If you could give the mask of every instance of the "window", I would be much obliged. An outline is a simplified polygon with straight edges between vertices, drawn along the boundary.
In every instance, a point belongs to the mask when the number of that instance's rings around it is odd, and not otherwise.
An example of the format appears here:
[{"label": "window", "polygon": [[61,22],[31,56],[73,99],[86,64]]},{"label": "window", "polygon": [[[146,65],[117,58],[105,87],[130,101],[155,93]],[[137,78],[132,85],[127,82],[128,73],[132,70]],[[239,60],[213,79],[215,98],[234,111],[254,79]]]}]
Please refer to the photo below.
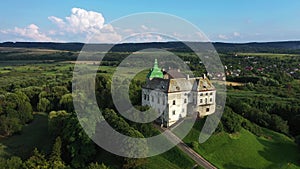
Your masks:
[{"label": "window", "polygon": [[149,101],[149,95],[147,95],[147,101]]},{"label": "window", "polygon": [[206,112],[209,112],[210,109],[208,108],[206,108]]},{"label": "window", "polygon": [[203,103],[203,99],[200,99],[200,103]]},{"label": "window", "polygon": [[206,97],[208,94],[209,93],[206,93]]},{"label": "window", "polygon": [[174,109],[172,112],[172,113],[174,116],[176,112],[175,111]]},{"label": "window", "polygon": [[187,103],[187,99],[185,97],[184,102],[185,103]]},{"label": "window", "polygon": [[207,103],[207,98],[205,98],[205,103]]},{"label": "window", "polygon": [[200,96],[203,96],[203,93],[200,93]]},{"label": "window", "polygon": [[176,105],[176,101],[174,99],[173,101],[173,105]]},{"label": "window", "polygon": [[157,103],[160,104],[160,98],[158,96]]},{"label": "window", "polygon": [[210,98],[210,102],[212,102],[212,98]]},{"label": "window", "polygon": [[144,100],[146,100],[147,96],[148,95],[144,94]]},{"label": "window", "polygon": [[182,113],[186,110],[183,108],[182,111]]},{"label": "window", "polygon": [[151,96],[151,101],[154,102],[154,98],[155,97]]},{"label": "window", "polygon": [[212,91],[210,94],[211,95],[213,95]]},{"label": "window", "polygon": [[165,105],[165,99],[163,97],[163,105]]}]

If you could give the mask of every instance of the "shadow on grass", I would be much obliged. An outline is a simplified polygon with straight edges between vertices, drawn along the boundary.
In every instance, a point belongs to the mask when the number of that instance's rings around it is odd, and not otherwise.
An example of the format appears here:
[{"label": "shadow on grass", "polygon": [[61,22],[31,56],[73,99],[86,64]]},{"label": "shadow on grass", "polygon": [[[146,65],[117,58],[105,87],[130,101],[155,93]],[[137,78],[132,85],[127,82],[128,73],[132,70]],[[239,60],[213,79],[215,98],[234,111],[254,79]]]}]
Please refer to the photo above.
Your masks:
[{"label": "shadow on grass", "polygon": [[253,168],[240,166],[235,164],[229,163],[227,164],[226,165],[225,163],[224,168],[233,169],[255,169]]},{"label": "shadow on grass", "polygon": [[41,152],[48,153],[51,149],[52,141],[50,136],[48,132],[48,118],[47,114],[45,114],[39,113],[41,114],[36,114],[35,113],[33,122],[23,127],[22,133],[6,138],[0,140],[0,157],[12,156],[15,155],[20,157],[24,159],[28,158],[31,154],[34,148],[38,148]]},{"label": "shadow on grass", "polygon": [[300,169],[300,162],[299,164],[300,158],[300,153],[299,149],[296,144],[292,142],[292,140],[289,141],[287,137],[285,139],[285,136],[280,134],[274,133],[269,132],[268,135],[267,139],[265,138],[257,138],[257,139],[265,148],[261,151],[258,152],[263,158],[271,162],[273,164],[267,168],[288,168],[293,165],[298,168],[299,167]]}]

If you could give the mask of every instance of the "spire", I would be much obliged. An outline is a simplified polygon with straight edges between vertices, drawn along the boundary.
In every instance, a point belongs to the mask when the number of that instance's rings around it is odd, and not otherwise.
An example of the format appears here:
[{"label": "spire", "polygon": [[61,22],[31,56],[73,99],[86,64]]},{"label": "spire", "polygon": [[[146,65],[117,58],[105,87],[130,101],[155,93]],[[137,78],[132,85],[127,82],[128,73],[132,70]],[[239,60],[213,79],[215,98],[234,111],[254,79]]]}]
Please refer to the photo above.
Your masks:
[{"label": "spire", "polygon": [[161,70],[158,66],[158,64],[157,59],[155,59],[153,68],[152,68],[150,72],[148,73],[147,78],[151,80],[151,79],[156,78],[163,78],[163,72]]},{"label": "spire", "polygon": [[155,59],[153,70],[155,68],[159,68],[158,67],[157,59]]}]

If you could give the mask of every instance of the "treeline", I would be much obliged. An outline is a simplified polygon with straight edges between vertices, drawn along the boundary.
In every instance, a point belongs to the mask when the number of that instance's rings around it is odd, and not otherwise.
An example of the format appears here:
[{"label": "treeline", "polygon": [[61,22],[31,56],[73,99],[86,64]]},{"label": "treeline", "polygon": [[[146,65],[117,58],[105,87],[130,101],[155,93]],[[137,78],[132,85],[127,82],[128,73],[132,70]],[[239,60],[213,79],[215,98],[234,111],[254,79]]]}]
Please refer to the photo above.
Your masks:
[{"label": "treeline", "polygon": [[[278,42],[246,43],[224,43],[218,42],[212,43],[219,53],[224,53],[247,52],[274,53],[300,53],[299,47],[300,43],[299,41],[286,41],[282,42]],[[189,52],[191,51],[184,43],[180,42],[154,42],[150,43],[130,43],[120,44],[114,45],[114,48],[110,51],[119,52],[132,52],[148,48],[171,49],[169,50],[180,52]],[[85,44],[81,43],[65,43],[31,42],[5,42],[0,44],[0,47],[37,48],[73,51],[80,51]],[[105,50],[113,46],[112,44],[91,44],[89,48],[93,49],[97,49],[99,51]],[[190,45],[195,45],[195,43],[203,43],[201,42],[184,42]]]},{"label": "treeline", "polygon": [[239,131],[243,128],[249,131],[258,136],[262,136],[262,128],[258,125],[252,122],[240,115],[236,113],[228,106],[226,106],[224,110],[224,112],[220,122],[216,130],[216,134],[217,133],[224,131],[228,133],[234,133],[241,132]]},{"label": "treeline", "polygon": [[[66,164],[62,158],[63,145],[62,141],[60,137],[57,137],[53,145],[51,153],[47,154],[41,153],[38,149],[34,149],[31,156],[27,159],[23,160],[19,157],[15,156],[13,156],[7,159],[1,158],[0,159],[0,168],[11,169],[36,169],[40,168],[47,169],[69,169],[74,168],[67,164]],[[110,169],[106,165],[97,163],[98,162],[92,162],[80,168],[87,169]]]},{"label": "treeline", "polygon": [[230,89],[234,89],[235,93],[239,91],[245,91],[249,91],[257,93],[256,95],[251,94],[247,95],[247,92],[243,95],[244,94],[239,94],[229,95],[227,99],[227,105],[231,107],[233,111],[237,113],[255,123],[259,125],[290,136],[296,137],[300,135],[299,125],[300,123],[300,118],[298,118],[300,114],[300,109],[298,93],[300,92],[299,81],[293,80],[289,77],[280,77],[279,73],[276,79],[278,83],[274,84],[276,85],[268,83],[268,81],[262,78],[256,83],[249,83],[243,86],[228,87]]},{"label": "treeline", "polygon": [[[4,136],[9,136],[17,133],[21,133],[23,125],[29,123],[33,120],[33,111],[36,111],[49,113],[49,131],[52,139],[59,138],[54,144],[53,150],[54,152],[44,154],[35,149],[32,156],[27,159],[21,159],[15,156],[7,159],[0,159],[0,168],[9,168],[11,167],[24,169],[31,168],[96,168],[108,168],[103,164],[98,164],[99,160],[97,157],[103,154],[109,153],[96,145],[87,135],[80,124],[74,109],[70,83],[66,81],[62,81],[39,86],[31,86],[24,88],[18,87],[14,87],[11,92],[3,91],[0,97],[0,134]],[[157,130],[154,129],[151,124],[147,124],[139,125],[131,123],[125,119],[115,111],[111,97],[110,86],[111,81],[109,76],[101,75],[96,76],[96,93],[99,106],[103,111],[103,115],[108,123],[118,131],[132,137],[144,137],[143,132],[148,136],[157,134]],[[137,168],[146,163],[146,159],[139,159],[125,158],[110,154],[115,159],[116,163],[114,167],[119,168]],[[136,95],[135,90],[139,90],[141,83],[140,81],[134,81],[131,87],[131,94],[135,103],[139,103],[140,95]],[[105,135],[104,131],[97,131],[97,126],[101,126],[101,121],[96,124],[95,131]],[[135,151],[125,148],[126,153],[134,153]],[[105,158],[99,162],[105,162]],[[106,133],[108,138],[110,133]]]},{"label": "treeline", "polygon": [[31,122],[33,119],[33,111],[45,112],[48,113],[52,110],[58,110],[62,109],[71,112],[73,111],[73,106],[72,97],[69,91],[66,86],[58,86],[48,87],[50,86],[38,87],[33,86],[21,89],[17,89],[13,92],[4,92],[3,90],[0,96],[0,135],[5,136],[9,136],[15,133],[20,133],[24,125]]},{"label": "treeline", "polygon": [[233,111],[238,114],[252,122],[262,127],[268,128],[275,131],[289,135],[289,127],[287,121],[283,120],[280,116],[266,112],[256,108],[255,106],[251,106],[248,104],[244,102],[237,99],[234,99],[227,102],[227,105],[230,106]]},{"label": "treeline", "polygon": [[0,95],[0,135],[7,136],[9,136],[15,133],[17,133],[21,132],[23,125],[33,120],[32,109],[29,98],[23,93],[21,92],[10,93],[8,92],[9,93],[4,93]]}]

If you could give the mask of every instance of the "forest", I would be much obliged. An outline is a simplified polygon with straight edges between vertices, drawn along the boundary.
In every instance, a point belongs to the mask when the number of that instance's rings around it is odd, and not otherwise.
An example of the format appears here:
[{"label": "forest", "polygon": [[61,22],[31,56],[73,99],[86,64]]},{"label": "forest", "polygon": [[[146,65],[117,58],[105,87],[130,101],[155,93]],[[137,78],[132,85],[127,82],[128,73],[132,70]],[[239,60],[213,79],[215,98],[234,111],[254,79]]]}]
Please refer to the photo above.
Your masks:
[{"label": "forest", "polygon": [[[192,168],[196,163],[176,147],[161,155],[143,159],[136,159],[121,157],[110,153],[96,145],[87,135],[81,126],[74,110],[72,94],[72,79],[74,63],[82,44],[24,43],[2,43],[0,50],[0,113],[0,168],[53,168],[57,169],[66,168],[85,168],[90,169],[125,168]],[[219,168],[240,168],[252,165],[257,168],[280,168],[285,165],[291,168],[300,168],[300,155],[299,151],[300,139],[300,74],[298,68],[300,64],[300,57],[298,49],[292,49],[292,45],[298,44],[298,42],[278,43],[268,44],[246,44],[242,45],[226,44],[216,44],[216,48],[221,51],[220,57],[225,67],[226,79],[231,82],[235,82],[242,85],[228,85],[225,110],[217,129],[211,139],[215,146],[228,139],[232,142],[241,140],[238,144],[243,144],[242,139],[247,136],[255,139],[249,145],[255,142],[265,149],[270,149],[269,153],[261,154],[252,153],[254,159],[259,159],[256,165],[253,160],[238,167],[238,158],[236,163],[226,159],[225,154],[219,158],[225,161],[217,161],[215,156],[209,154],[214,149],[207,144],[198,144],[196,136],[206,119],[198,119],[192,131],[184,140],[188,145]],[[131,44],[120,46],[106,56],[98,69],[95,81],[96,87],[95,91],[98,105],[103,112],[105,120],[118,131],[131,137],[148,137],[158,135],[159,131],[150,123],[142,124],[132,122],[120,115],[114,106],[111,96],[111,78],[118,64],[131,52],[146,46],[173,46],[172,52],[176,53],[182,60],[189,61],[189,66],[195,75],[200,75],[206,72],[204,67],[192,53],[179,48],[180,44],[167,43],[162,45],[156,43],[148,45],[142,44],[133,50]],[[148,108],[141,106],[141,88],[145,81],[146,74],[150,70],[143,70],[130,82],[130,98],[133,105],[140,110],[145,110]],[[33,140],[22,139],[29,133],[34,135]],[[34,133],[35,130],[41,130],[41,137],[34,139],[38,134]],[[275,154],[270,153],[281,147],[287,149],[277,150]],[[165,164],[158,167],[157,161]],[[18,146],[10,144],[12,139]],[[232,149],[232,153],[237,153],[238,149]],[[44,143],[37,146],[30,143]],[[282,158],[282,153],[289,154]],[[241,159],[247,156],[242,154]]]}]

